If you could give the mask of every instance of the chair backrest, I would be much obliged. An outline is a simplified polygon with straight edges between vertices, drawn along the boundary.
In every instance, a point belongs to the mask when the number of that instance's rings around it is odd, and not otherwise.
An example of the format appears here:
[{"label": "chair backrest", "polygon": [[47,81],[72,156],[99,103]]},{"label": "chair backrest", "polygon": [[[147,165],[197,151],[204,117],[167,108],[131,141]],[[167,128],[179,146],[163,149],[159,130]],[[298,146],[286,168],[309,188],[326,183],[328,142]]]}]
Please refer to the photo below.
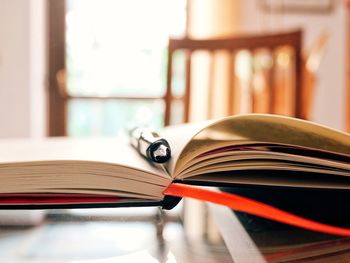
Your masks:
[{"label": "chair backrest", "polygon": [[303,104],[308,106],[305,106],[305,117],[310,120],[312,111],[311,112],[314,102],[314,96],[316,92],[317,80],[317,73],[319,69],[322,60],[323,60],[327,47],[329,40],[329,34],[326,32],[322,32],[316,39],[310,49],[305,53],[303,57]]},{"label": "chair backrest", "polygon": [[[260,49],[268,50],[272,54],[279,48],[287,46],[292,50],[294,64],[292,67],[294,83],[293,113],[290,115],[301,118],[305,118],[305,105],[302,105],[303,98],[302,85],[302,56],[301,52],[302,32],[299,30],[294,32],[239,36],[226,38],[208,39],[191,39],[187,38],[179,39],[169,39],[168,52],[167,84],[165,98],[166,103],[165,118],[165,125],[171,124],[171,115],[173,102],[178,99],[172,92],[173,68],[173,57],[175,52],[179,50],[184,50],[186,58],[185,67],[185,90],[184,95],[180,98],[183,102],[184,108],[184,116],[183,121],[188,123],[190,114],[190,103],[192,94],[191,89],[192,56],[196,51],[203,50],[209,52],[211,56],[217,51],[224,50],[229,52],[233,59],[229,59],[228,67],[229,77],[228,83],[229,83],[228,93],[225,97],[228,106],[227,115],[235,114],[233,105],[235,96],[235,85],[236,83],[234,74],[236,65],[235,60],[235,56],[239,50],[247,50],[253,53]],[[268,92],[269,100],[268,113],[276,113],[278,99],[276,93],[275,63],[274,61],[269,69]],[[252,96],[252,110],[254,113],[254,96]],[[210,75],[214,74],[212,70],[208,74]],[[208,92],[213,92],[210,87]]]}]

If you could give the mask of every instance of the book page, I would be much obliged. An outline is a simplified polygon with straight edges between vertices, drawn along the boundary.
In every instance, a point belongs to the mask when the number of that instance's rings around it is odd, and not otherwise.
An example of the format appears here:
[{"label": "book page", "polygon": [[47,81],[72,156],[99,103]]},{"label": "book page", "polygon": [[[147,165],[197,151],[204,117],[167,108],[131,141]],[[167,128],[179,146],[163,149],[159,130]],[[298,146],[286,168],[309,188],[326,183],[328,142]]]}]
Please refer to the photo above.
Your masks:
[{"label": "book page", "polygon": [[196,134],[215,121],[206,121],[204,122],[187,124],[170,126],[162,130],[159,134],[168,141],[171,149],[171,159],[164,165],[169,174],[173,177],[175,167],[178,162],[180,157],[183,153],[184,148],[186,147]]},{"label": "book page", "polygon": [[0,165],[15,163],[37,162],[54,161],[87,161],[112,164],[118,166],[125,167],[162,177],[169,177],[163,171],[150,163],[144,158],[134,149],[130,146],[126,140],[115,138],[111,138],[107,139],[103,138],[86,139],[66,138],[60,138],[30,139],[4,139],[0,140]]},{"label": "book page", "polygon": [[90,194],[111,195],[126,198],[139,198],[147,200],[163,200],[163,190],[170,184],[171,180],[168,174],[158,167],[154,166],[139,154],[126,140],[114,138],[106,139],[47,138],[39,140],[23,139],[0,140],[0,177],[1,181],[0,188],[0,193],[63,193],[68,194],[72,193],[79,194],[85,193]]},{"label": "book page", "polygon": [[[176,154],[172,164],[171,163],[170,171],[175,178],[185,164],[198,155],[210,150],[227,145],[237,145],[258,142],[293,145],[350,155],[350,136],[346,133],[331,129],[321,125],[298,119],[283,116],[263,114],[248,114],[224,118],[207,123],[207,125],[197,126],[197,134],[192,128],[192,139],[189,139],[188,135],[184,136],[183,141],[187,140],[187,144],[178,144],[181,146],[176,148]],[[179,128],[177,137],[181,137],[181,133]],[[177,143],[176,139],[173,143]]]}]

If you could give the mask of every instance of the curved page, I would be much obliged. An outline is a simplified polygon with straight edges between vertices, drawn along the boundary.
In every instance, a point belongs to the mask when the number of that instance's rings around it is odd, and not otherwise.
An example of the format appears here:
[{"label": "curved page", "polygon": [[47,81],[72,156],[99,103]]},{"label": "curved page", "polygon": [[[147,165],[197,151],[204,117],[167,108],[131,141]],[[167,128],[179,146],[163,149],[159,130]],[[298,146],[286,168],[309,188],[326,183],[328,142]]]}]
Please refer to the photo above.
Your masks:
[{"label": "curved page", "polygon": [[174,157],[168,168],[174,178],[178,175],[186,164],[198,156],[206,152],[222,147],[236,145],[243,145],[257,143],[293,145],[303,147],[349,155],[350,153],[350,137],[348,134],[310,122],[298,119],[283,116],[263,114],[248,114],[224,118],[196,125],[191,125],[178,128],[174,128],[167,131],[167,139],[169,138],[171,142],[171,147],[175,148]]}]

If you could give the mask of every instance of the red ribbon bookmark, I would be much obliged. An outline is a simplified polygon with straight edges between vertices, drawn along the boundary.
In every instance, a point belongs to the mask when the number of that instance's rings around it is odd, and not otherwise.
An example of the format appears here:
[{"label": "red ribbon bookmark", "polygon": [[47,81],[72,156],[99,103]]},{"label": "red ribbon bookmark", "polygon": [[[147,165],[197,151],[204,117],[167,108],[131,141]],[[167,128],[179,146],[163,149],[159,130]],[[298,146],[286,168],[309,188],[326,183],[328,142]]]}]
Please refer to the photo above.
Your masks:
[{"label": "red ribbon bookmark", "polygon": [[329,234],[343,236],[350,236],[350,229],[333,226],[321,223],[298,216],[266,204],[235,194],[215,191],[173,182],[162,194],[179,197],[187,197],[222,205],[229,207],[237,211],[243,212],[262,217],[268,219],[283,223],[313,231]]}]

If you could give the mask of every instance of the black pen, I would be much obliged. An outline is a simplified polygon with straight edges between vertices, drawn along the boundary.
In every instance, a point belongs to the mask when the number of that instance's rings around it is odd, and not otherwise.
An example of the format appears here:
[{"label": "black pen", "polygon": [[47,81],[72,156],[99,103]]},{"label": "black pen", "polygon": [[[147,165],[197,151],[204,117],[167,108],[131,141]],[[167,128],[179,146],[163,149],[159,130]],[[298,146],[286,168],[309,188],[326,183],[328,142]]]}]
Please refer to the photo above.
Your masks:
[{"label": "black pen", "polygon": [[149,160],[156,163],[165,163],[170,159],[171,155],[171,151],[169,143],[163,138],[158,135],[157,133],[144,128],[137,128],[132,129],[129,133],[131,146],[132,145],[138,152]]}]

